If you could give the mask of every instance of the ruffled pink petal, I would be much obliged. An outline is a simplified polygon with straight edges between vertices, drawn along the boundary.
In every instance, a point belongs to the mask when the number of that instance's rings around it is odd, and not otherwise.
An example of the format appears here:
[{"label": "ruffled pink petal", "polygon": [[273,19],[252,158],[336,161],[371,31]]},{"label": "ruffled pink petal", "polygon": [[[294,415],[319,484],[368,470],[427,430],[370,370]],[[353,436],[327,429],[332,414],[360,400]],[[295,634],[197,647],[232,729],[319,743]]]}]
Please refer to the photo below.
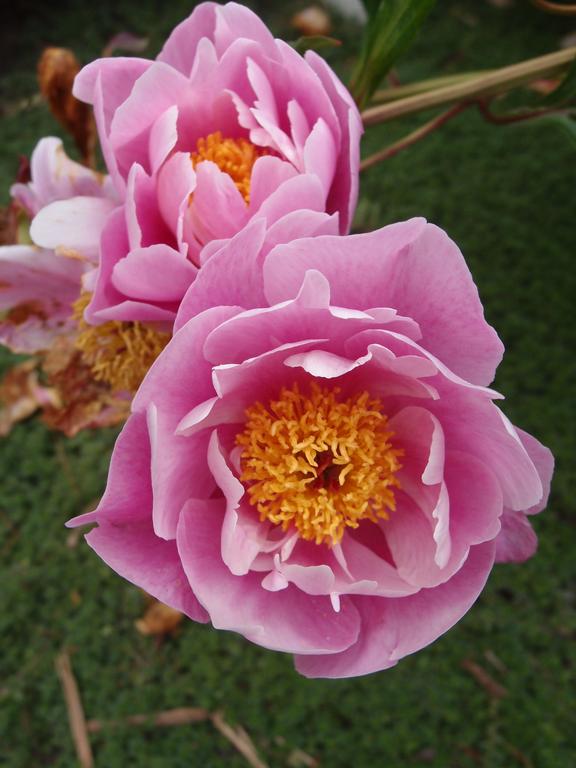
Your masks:
[{"label": "ruffled pink petal", "polygon": [[175,152],[166,162],[160,170],[157,179],[157,185],[158,205],[165,222],[176,237],[180,248],[183,241],[183,227],[184,217],[189,205],[189,198],[196,185],[196,175],[193,169],[189,153]]},{"label": "ruffled pink petal", "polygon": [[86,535],[86,541],[102,560],[124,578],[144,590],[152,596],[196,621],[204,623],[209,620],[207,613],[194,596],[179,558],[176,542],[159,539],[154,533],[149,523],[132,523],[120,526],[103,523]]},{"label": "ruffled pink petal", "polygon": [[354,602],[363,620],[358,642],[343,653],[326,656],[296,656],[296,668],[302,674],[309,677],[329,677],[336,678],[349,677],[372,673],[392,666],[400,659],[428,645],[453,626],[470,608],[484,587],[494,561],[494,544],[490,542],[472,548],[466,562],[457,574],[443,585],[429,589],[424,589],[414,595],[397,599],[370,597],[355,597]]},{"label": "ruffled pink petal", "polygon": [[525,514],[536,514],[543,510],[547,504],[550,491],[551,481],[554,469],[554,458],[550,450],[535,438],[520,428],[515,429],[524,447],[535,467],[539,475],[543,489],[542,497],[538,503],[525,510]]},{"label": "ruffled pink petal", "polygon": [[315,174],[320,180],[324,188],[329,192],[334,178],[338,152],[331,132],[323,119],[319,118],[307,139],[304,148],[304,166],[305,172]]},{"label": "ruffled pink petal", "polygon": [[48,137],[40,140],[33,151],[30,164],[31,180],[29,184],[14,184],[11,189],[11,195],[22,203],[31,216],[36,215],[41,208],[57,200],[65,200],[75,196],[104,197],[109,190],[105,185],[105,177],[74,161],[67,157],[61,139]]},{"label": "ruffled pink petal", "polygon": [[[168,431],[172,433],[181,419],[196,404],[214,396],[214,388],[212,382],[212,365],[204,359],[203,350],[205,340],[210,332],[238,312],[237,307],[213,307],[193,318],[174,335],[169,344],[153,364],[134,398],[132,407],[135,412],[146,411],[150,403],[155,403],[166,422]],[[183,439],[179,438],[175,445],[184,446]]]},{"label": "ruffled pink petal", "polygon": [[79,196],[51,203],[40,210],[31,223],[30,236],[35,243],[44,248],[55,249],[59,248],[75,250],[87,258],[96,261],[98,256],[100,236],[107,218],[116,206],[113,201],[104,198],[84,197]]},{"label": "ruffled pink petal", "polygon": [[292,585],[275,593],[261,587],[262,575],[252,572],[244,576],[234,576],[222,561],[220,553],[220,541],[224,515],[221,502],[212,500],[200,501],[189,501],[182,512],[178,529],[178,548],[183,565],[193,590],[208,613],[214,627],[238,632],[253,642],[273,650],[303,653],[334,653],[349,647],[357,640],[360,617],[349,599],[343,599],[339,613],[333,610],[329,598],[306,595]]},{"label": "ruffled pink petal", "polygon": [[161,302],[179,302],[197,274],[197,269],[178,252],[167,245],[159,244],[132,250],[127,256],[116,263],[112,273],[112,283],[117,290],[126,296],[144,301]]},{"label": "ruffled pink petal", "polygon": [[255,41],[265,54],[271,57],[275,57],[277,43],[266,26],[256,14],[247,8],[234,2],[230,2],[224,5],[211,4],[216,16],[216,25],[214,35],[214,40],[219,56],[239,38],[245,38]]},{"label": "ruffled pink petal", "polygon": [[262,205],[283,183],[296,176],[297,172],[293,165],[275,156],[270,155],[266,155],[257,159],[252,170],[250,188],[250,198],[249,209],[252,216],[259,210]]},{"label": "ruffled pink petal", "polygon": [[[190,319],[209,307],[221,305],[250,306],[264,303],[262,285],[260,253],[265,234],[265,222],[261,219],[255,219],[236,235],[217,253],[208,260],[201,268],[196,279],[189,288],[181,303],[174,327],[175,333]],[[226,275],[226,279],[222,279],[222,275]]]},{"label": "ruffled pink petal", "polygon": [[208,434],[187,438],[175,435],[169,411],[159,410],[153,402],[147,408],[147,419],[151,450],[152,504],[152,517],[155,535],[165,539],[174,539],[181,510],[186,501],[191,497],[209,497],[215,489],[215,483],[208,469],[207,460]]},{"label": "ruffled pink petal", "polygon": [[178,109],[177,105],[173,105],[158,117],[152,126],[150,133],[149,144],[149,161],[152,174],[156,173],[175,147],[178,140],[178,132],[177,128],[178,116]]},{"label": "ruffled pink petal", "polygon": [[213,39],[214,35],[216,3],[205,2],[196,7],[189,17],[176,26],[168,38],[156,60],[170,65],[187,77],[190,75],[195,58],[199,42],[203,37]]},{"label": "ruffled pink petal", "polygon": [[350,227],[356,206],[358,194],[358,186],[360,155],[360,139],[363,132],[362,120],[356,106],[347,90],[338,79],[322,57],[318,56],[313,50],[305,53],[305,60],[317,75],[330,98],[342,129],[336,172],[328,200],[328,210],[340,211],[341,234],[346,234]]},{"label": "ruffled pink petal", "polygon": [[190,234],[202,244],[206,243],[213,239],[231,237],[239,231],[248,219],[248,211],[244,200],[230,176],[226,173],[222,172],[216,164],[210,161],[203,161],[196,166],[196,185],[189,211]]},{"label": "ruffled pink petal", "polygon": [[133,163],[139,163],[146,171],[150,170],[148,152],[150,131],[157,118],[174,105],[184,100],[189,88],[189,81],[176,70],[160,61],[156,61],[136,80],[129,96],[115,111],[110,128],[110,141],[114,151],[120,172],[126,177]]},{"label": "ruffled pink petal", "polygon": [[75,517],[66,523],[67,527],[75,527],[97,522],[105,522],[111,525],[145,524],[151,517],[152,499],[152,491],[150,469],[150,443],[145,414],[133,414],[128,419],[117,440],[111,457],[106,488],[96,510]]},{"label": "ruffled pink petal", "polygon": [[529,521],[524,513],[505,510],[501,520],[501,531],[495,541],[496,545],[496,562],[513,562],[517,563],[524,562],[535,554],[538,544],[537,537]]},{"label": "ruffled pink petal", "polygon": [[226,509],[222,526],[221,543],[221,558],[233,575],[239,576],[247,574],[255,558],[260,552],[265,535],[265,527],[260,524],[257,516],[245,509],[240,509],[240,503],[244,495],[244,487],[233,474],[228,466],[216,430],[211,434],[208,450],[208,465],[216,483],[223,494],[226,501]]},{"label": "ruffled pink petal", "polygon": [[91,301],[85,311],[85,319],[93,325],[103,321],[99,319],[99,312],[110,308],[122,302],[125,297],[113,286],[111,278],[114,267],[130,250],[124,208],[119,208],[110,214],[102,230],[100,244],[100,258],[93,290]]},{"label": "ruffled pink petal", "polygon": [[495,332],[485,321],[477,290],[462,256],[456,245],[442,231],[419,218],[391,225],[373,233],[342,238],[316,238],[280,246],[269,253],[264,266],[265,291],[271,304],[288,298],[302,279],[303,272],[308,269],[318,269],[330,280],[334,304],[359,308],[390,306],[415,320],[423,331],[423,346],[459,375],[476,384],[489,384],[502,355],[503,347]]}]

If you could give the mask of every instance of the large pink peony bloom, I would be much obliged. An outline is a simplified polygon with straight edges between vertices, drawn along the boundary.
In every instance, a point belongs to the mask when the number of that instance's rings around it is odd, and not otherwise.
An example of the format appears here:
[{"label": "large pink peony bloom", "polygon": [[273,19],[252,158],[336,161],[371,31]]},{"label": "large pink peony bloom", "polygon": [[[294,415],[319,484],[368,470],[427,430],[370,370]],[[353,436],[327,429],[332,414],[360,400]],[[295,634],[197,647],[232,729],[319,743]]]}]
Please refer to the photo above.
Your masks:
[{"label": "large pink peony bloom", "polygon": [[77,77],[74,90],[76,97],[93,104],[105,161],[124,205],[108,219],[101,241],[101,263],[92,301],[86,312],[87,321],[97,323],[109,320],[173,321],[178,305],[201,265],[211,253],[206,244],[230,238],[249,221],[259,216],[284,233],[293,228],[295,211],[335,217],[340,233],[347,233],[356,201],[361,121],[351,97],[323,60],[311,51],[303,58],[289,45],[275,38],[250,10],[234,3],[221,6],[211,2],[202,4],[173,31],[156,61],[133,58],[105,58],[86,66]]},{"label": "large pink peony bloom", "polygon": [[135,399],[132,414],[115,446],[106,492],[97,510],[74,520],[72,524],[99,523],[87,536],[89,544],[116,572],[196,620],[237,632],[265,647],[295,654],[297,669],[306,676],[345,677],[380,671],[433,641],[463,616],[481,592],[494,561],[520,561],[532,555],[537,543],[527,518],[546,503],[553,462],[549,451],[510,423],[493,401],[500,396],[488,387],[503,350],[494,330],[485,322],[477,291],[457,246],[440,230],[418,218],[361,236],[304,238],[263,253],[265,226],[257,220],[214,255],[183,301],[174,337],[151,369]]},{"label": "large pink peony bloom", "polygon": [[[74,328],[71,306],[80,294],[82,276],[92,268],[97,257],[100,234],[105,219],[114,206],[114,192],[109,179],[69,159],[66,155],[59,139],[48,137],[39,142],[31,156],[31,182],[13,184],[11,193],[21,219],[31,221],[29,238],[18,244],[0,247],[0,310],[3,314],[0,324],[0,342],[17,352],[32,353],[49,348],[55,337]],[[89,209],[89,222],[85,221]]]}]

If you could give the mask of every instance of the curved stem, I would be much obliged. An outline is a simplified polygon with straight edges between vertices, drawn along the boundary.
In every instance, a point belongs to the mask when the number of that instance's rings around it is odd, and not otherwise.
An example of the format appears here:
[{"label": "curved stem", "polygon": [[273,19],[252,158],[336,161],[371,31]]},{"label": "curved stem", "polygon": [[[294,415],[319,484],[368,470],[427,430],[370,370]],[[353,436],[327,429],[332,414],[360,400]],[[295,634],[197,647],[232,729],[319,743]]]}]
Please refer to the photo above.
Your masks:
[{"label": "curved stem", "polygon": [[454,106],[396,142],[373,154],[361,161],[360,166],[361,171],[365,170],[393,156],[426,136],[472,105],[471,103],[463,103]]}]

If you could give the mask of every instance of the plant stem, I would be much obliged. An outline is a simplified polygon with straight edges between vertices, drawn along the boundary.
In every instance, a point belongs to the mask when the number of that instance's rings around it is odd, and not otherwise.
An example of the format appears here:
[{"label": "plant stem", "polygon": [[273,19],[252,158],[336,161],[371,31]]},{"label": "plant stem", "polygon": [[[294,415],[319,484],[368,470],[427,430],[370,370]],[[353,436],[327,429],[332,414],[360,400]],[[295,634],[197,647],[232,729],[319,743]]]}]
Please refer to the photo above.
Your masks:
[{"label": "plant stem", "polygon": [[576,58],[576,46],[565,50],[559,51],[512,65],[486,74],[472,80],[454,84],[378,106],[366,109],[361,115],[365,127],[395,118],[450,103],[475,101],[479,98],[503,92],[541,77],[545,77],[558,73]]},{"label": "plant stem", "polygon": [[488,74],[488,70],[455,74],[434,78],[428,79],[414,83],[406,84],[379,90],[374,94],[372,101],[378,103],[395,101],[413,95],[435,90],[441,87],[451,85],[462,82],[474,80],[485,74]]},{"label": "plant stem", "polygon": [[415,143],[444,124],[471,105],[468,102],[463,104],[458,104],[454,106],[396,142],[373,154],[361,161],[360,168],[361,172],[393,156],[399,152]]},{"label": "plant stem", "polygon": [[570,4],[570,5],[551,2],[548,0],[533,0],[533,4],[540,9],[556,15],[576,15],[576,4]]}]

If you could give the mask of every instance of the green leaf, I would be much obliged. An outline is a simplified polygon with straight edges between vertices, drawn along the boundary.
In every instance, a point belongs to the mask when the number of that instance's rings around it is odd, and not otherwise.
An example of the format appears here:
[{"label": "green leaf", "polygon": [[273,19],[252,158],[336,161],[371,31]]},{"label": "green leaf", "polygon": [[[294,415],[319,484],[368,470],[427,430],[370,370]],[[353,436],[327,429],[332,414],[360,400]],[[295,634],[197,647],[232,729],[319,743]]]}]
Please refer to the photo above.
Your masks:
[{"label": "green leaf", "polygon": [[309,36],[303,36],[295,40],[290,42],[290,44],[298,53],[303,54],[308,50],[319,51],[328,48],[333,48],[341,46],[341,41],[332,37],[320,35],[311,35]]},{"label": "green leaf", "polygon": [[365,106],[383,78],[398,58],[409,46],[435,3],[436,0],[374,0],[364,0],[370,17],[365,29],[362,49],[351,81],[351,90],[360,108]]}]

